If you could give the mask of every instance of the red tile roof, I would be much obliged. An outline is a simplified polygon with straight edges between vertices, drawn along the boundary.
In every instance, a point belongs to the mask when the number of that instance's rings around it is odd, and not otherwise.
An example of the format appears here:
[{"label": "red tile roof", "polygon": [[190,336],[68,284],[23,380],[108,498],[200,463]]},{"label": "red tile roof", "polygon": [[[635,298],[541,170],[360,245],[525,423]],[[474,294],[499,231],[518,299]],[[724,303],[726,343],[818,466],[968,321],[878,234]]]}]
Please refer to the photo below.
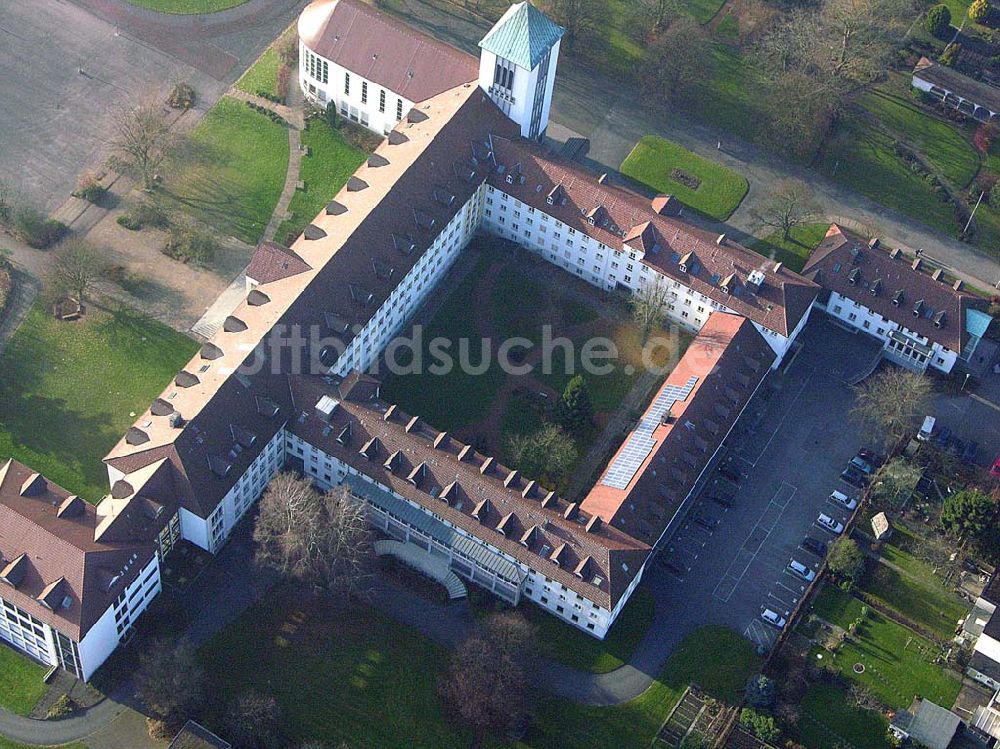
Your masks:
[{"label": "red tile roof", "polygon": [[16,566],[15,586],[0,580],[0,596],[78,642],[150,560],[155,548],[152,541],[160,527],[153,518],[145,517],[142,523],[135,521],[129,538],[95,541],[95,532],[101,519],[93,505],[73,502],[66,490],[48,481],[17,461],[10,460],[0,468],[0,570],[22,557]]},{"label": "red tile roof", "polygon": [[694,378],[694,385],[685,399],[672,401],[669,421],[657,423],[651,433],[652,444],[648,455],[634,466],[635,471],[625,489],[613,485],[608,476],[629,445],[633,432],[620,447],[597,483],[580,504],[582,510],[599,516],[607,523],[649,544],[656,543],[693,487],[707,464],[767,373],[775,354],[747,318],[722,312],[713,312],[647,408],[644,418],[649,418],[659,398],[673,387],[682,387]]},{"label": "red tile roof", "polygon": [[[788,337],[816,299],[818,287],[810,281],[727,238],[696,227],[673,215],[673,201],[657,195],[652,201],[624,188],[598,181],[597,176],[577,164],[545,153],[540,146],[524,139],[492,138],[497,161],[504,169],[492,171],[488,181],[495,187],[618,251],[626,244],[646,252],[642,262],[755,322]],[[728,294],[720,288],[720,280],[732,274],[735,282]],[[691,254],[686,273],[680,270],[678,260]],[[759,286],[751,286],[748,282],[751,273],[758,274]],[[558,199],[548,206],[547,197],[555,188]],[[517,174],[513,184],[507,184],[506,174]],[[595,225],[590,224],[588,217],[595,216]]]},{"label": "red tile roof", "polygon": [[[964,320],[966,308],[979,304],[976,298],[954,288],[952,284],[933,278],[930,272],[912,261],[899,251],[889,251],[878,246],[872,247],[860,236],[833,223],[823,240],[812,253],[803,270],[803,274],[817,282],[825,288],[853,300],[892,321],[955,352],[960,352],[966,337]],[[920,315],[913,315],[919,301]]]},{"label": "red tile roof", "polygon": [[477,82],[479,74],[479,59],[424,34],[359,0],[316,0],[304,9],[299,18],[298,27],[299,36],[307,47],[317,54],[413,102],[418,103],[465,83]]}]

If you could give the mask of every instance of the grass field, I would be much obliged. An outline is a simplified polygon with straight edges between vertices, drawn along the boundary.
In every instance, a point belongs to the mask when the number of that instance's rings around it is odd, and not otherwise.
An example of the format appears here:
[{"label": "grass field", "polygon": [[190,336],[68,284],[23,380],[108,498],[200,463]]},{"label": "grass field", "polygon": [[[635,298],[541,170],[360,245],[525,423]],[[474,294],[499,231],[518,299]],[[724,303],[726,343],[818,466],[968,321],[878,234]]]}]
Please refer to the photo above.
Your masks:
[{"label": "grass field", "polygon": [[334,130],[322,119],[317,118],[310,121],[308,129],[301,134],[302,143],[309,148],[309,156],[303,155],[300,167],[299,177],[305,184],[305,190],[298,191],[293,195],[289,208],[294,216],[281,224],[276,233],[276,241],[283,242],[289,234],[299,235],[307,225],[339,191],[351,176],[366,159],[366,154],[346,141],[340,131]]},{"label": "grass field", "polygon": [[202,119],[164,169],[165,179],[164,194],[171,203],[220,231],[255,245],[260,239],[283,189],[288,165],[288,136],[286,128],[250,108],[244,102],[224,96]]},{"label": "grass field", "polygon": [[246,93],[253,94],[265,93],[277,97],[277,76],[280,65],[280,60],[274,47],[269,47],[241,77],[235,84],[236,88]]},{"label": "grass field", "polygon": [[847,746],[856,749],[891,749],[886,737],[888,722],[879,712],[865,710],[856,706],[845,691],[832,684],[820,683],[810,687],[801,705],[801,715],[799,723],[794,732],[799,742],[810,749],[840,749]]},{"label": "grass field", "polygon": [[749,247],[760,254],[780,262],[793,271],[800,272],[812,251],[823,239],[830,225],[827,221],[802,225],[793,228],[787,240],[783,238],[780,230],[762,239],[758,239],[750,243]]},{"label": "grass field", "polygon": [[968,612],[969,606],[939,583],[936,578],[917,580],[881,564],[871,566],[861,582],[860,588],[882,601],[890,608],[902,614],[910,620],[925,627],[944,641],[953,637],[956,625]]},{"label": "grass field", "polygon": [[94,503],[107,492],[107,477],[101,459],[146,407],[198,348],[194,341],[135,311],[124,309],[106,313],[92,306],[83,320],[73,323],[56,322],[40,305],[32,309],[0,358],[0,403],[4,403],[0,434],[0,458],[14,457],[41,472],[56,483]]},{"label": "grass field", "polygon": [[[847,640],[835,655],[817,649],[810,657],[822,654],[825,661],[833,663],[847,678],[865,685],[880,701],[893,708],[906,708],[917,694],[942,705],[952,705],[960,687],[960,682],[944,671],[940,665],[932,662],[940,652],[937,645],[870,609],[867,617],[852,639]],[[827,585],[815,602],[815,610],[818,615],[845,629],[861,615],[863,602],[833,587]],[[854,666],[860,663],[865,667],[862,674],[855,673]]]},{"label": "grass field", "polygon": [[735,703],[748,678],[759,670],[761,662],[749,642],[733,631],[723,627],[705,626],[689,634],[674,652],[653,684],[640,696],[626,703],[611,707],[591,707],[546,697],[541,698],[535,720],[523,742],[516,745],[521,749],[592,749],[596,747],[619,749],[647,749],[669,713],[690,683],[697,683],[704,691],[726,702]]},{"label": "grass field", "polygon": [[178,14],[200,14],[216,12],[234,7],[247,2],[247,0],[127,0],[130,4],[147,9],[165,13]]},{"label": "grass field", "polygon": [[28,715],[36,704],[46,693],[48,687],[43,681],[47,668],[36,663],[5,644],[0,643],[0,680],[0,707],[20,715]]},{"label": "grass field", "polygon": [[[620,169],[623,174],[658,192],[673,195],[689,206],[711,217],[721,220],[727,219],[739,205],[748,190],[747,180],[736,172],[699,156],[677,144],[656,136],[644,136],[622,163]],[[677,171],[681,171],[701,182],[695,187],[678,181]]]},{"label": "grass field", "polygon": [[651,624],[654,614],[654,599],[646,590],[639,590],[629,600],[628,604],[613,626],[605,640],[601,641],[543,611],[532,604],[525,604],[522,608],[525,615],[536,627],[541,650],[547,656],[579,670],[600,673],[612,671],[628,662]]},{"label": "grass field", "polygon": [[210,641],[200,652],[210,678],[211,704],[207,706],[209,724],[218,727],[230,701],[250,688],[274,696],[282,711],[281,725],[289,746],[312,739],[333,747],[345,742],[353,749],[411,749],[415,747],[466,748],[471,738],[447,724],[438,703],[435,686],[446,659],[446,651],[418,633],[394,622],[370,608],[335,610],[300,590],[282,586]]}]

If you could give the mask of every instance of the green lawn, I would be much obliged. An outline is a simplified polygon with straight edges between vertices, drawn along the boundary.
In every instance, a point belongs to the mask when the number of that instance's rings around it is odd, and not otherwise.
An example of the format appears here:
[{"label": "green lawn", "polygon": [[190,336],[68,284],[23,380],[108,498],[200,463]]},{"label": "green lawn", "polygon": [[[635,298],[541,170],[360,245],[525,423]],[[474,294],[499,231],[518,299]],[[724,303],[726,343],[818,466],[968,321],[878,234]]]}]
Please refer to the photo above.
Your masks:
[{"label": "green lawn", "polygon": [[135,311],[124,309],[108,313],[91,306],[84,320],[74,323],[58,322],[39,305],[34,306],[0,358],[0,403],[4,403],[0,432],[0,458],[15,457],[66,488],[94,503],[107,492],[107,477],[101,459],[197,349],[196,342]]},{"label": "green lawn", "polygon": [[933,578],[917,580],[881,564],[871,566],[861,582],[860,588],[882,601],[890,608],[902,614],[908,619],[924,627],[943,640],[948,640],[953,636],[958,621],[968,614],[970,607]]},{"label": "green lawn", "polygon": [[[675,196],[687,205],[711,217],[721,220],[727,219],[739,205],[748,190],[747,180],[732,170],[696,155],[677,144],[656,136],[644,136],[620,166],[621,173],[658,192]],[[674,170],[679,170],[701,182],[695,188],[679,181]]]},{"label": "green lawn", "polygon": [[294,216],[281,224],[276,234],[276,241],[283,242],[289,234],[299,235],[307,225],[339,191],[351,176],[365,161],[366,154],[346,141],[340,131],[334,130],[322,119],[317,118],[310,121],[308,129],[301,134],[303,144],[309,148],[309,156],[303,155],[300,167],[299,177],[305,184],[305,189],[294,194],[289,207]]},{"label": "green lawn", "polygon": [[283,585],[215,637],[199,652],[209,675],[211,701],[205,708],[209,725],[219,727],[230,700],[252,688],[275,697],[281,710],[281,725],[289,747],[310,739],[334,748],[345,741],[353,749],[411,749],[418,747],[465,749],[471,738],[447,724],[439,706],[435,685],[446,660],[446,652],[432,641],[368,608],[338,610],[293,587]]},{"label": "green lawn", "polygon": [[277,97],[277,76],[280,65],[280,59],[273,46],[268,48],[240,78],[235,84],[236,88],[246,93],[253,94],[265,93]]},{"label": "green lawn", "polygon": [[4,644],[0,642],[0,674],[4,675],[0,681],[0,707],[20,715],[28,715],[37,703],[45,694],[48,687],[42,680],[48,669],[38,664]]},{"label": "green lawn", "polygon": [[247,0],[126,0],[131,4],[144,8],[164,13],[179,14],[200,14],[216,12],[237,6],[247,2]]},{"label": "green lawn", "polygon": [[541,650],[547,656],[579,670],[600,673],[612,671],[628,662],[651,624],[654,614],[654,599],[646,590],[639,590],[629,600],[624,610],[613,626],[605,640],[601,641],[543,611],[532,603],[526,603],[522,608],[524,614],[536,627]]},{"label": "green lawn", "polygon": [[[844,676],[867,686],[880,701],[893,708],[906,708],[915,695],[920,695],[938,704],[950,706],[955,701],[961,683],[932,661],[942,652],[938,646],[908,629],[869,609],[868,617],[855,634],[856,642],[849,639],[835,655],[816,648],[810,658],[822,653],[824,661],[833,663]],[[815,606],[817,614],[845,628],[860,615],[862,602],[828,585],[817,599]],[[856,674],[853,667],[859,663],[864,666],[864,673]]]},{"label": "green lawn", "polygon": [[[37,745],[25,745],[12,742],[1,736],[0,737],[0,749],[37,749]],[[84,744],[78,743],[60,745],[59,749],[89,749]]]},{"label": "green lawn", "polygon": [[780,230],[762,239],[758,239],[750,243],[749,247],[760,254],[782,263],[790,269],[796,272],[801,271],[811,252],[823,239],[830,225],[827,221],[802,225],[792,228],[788,239],[784,239]]},{"label": "green lawn", "polygon": [[680,5],[681,9],[689,13],[702,24],[708,23],[718,12],[724,4],[726,0],[684,0]]},{"label": "green lawn", "polygon": [[886,736],[888,721],[878,712],[865,710],[856,706],[845,691],[832,684],[818,683],[810,687],[801,705],[801,715],[798,726],[793,731],[799,742],[810,749],[841,749],[848,746],[857,749],[890,749]]},{"label": "green lawn", "polygon": [[590,707],[548,697],[540,698],[535,720],[523,742],[516,745],[522,749],[647,749],[689,683],[697,683],[703,690],[724,701],[735,703],[748,678],[759,670],[761,662],[749,642],[733,631],[720,626],[705,626],[689,634],[673,653],[656,680],[644,693],[629,702],[611,707]]},{"label": "green lawn", "polygon": [[258,112],[251,110],[244,102],[224,96],[202,119],[163,170],[166,177],[165,194],[175,205],[226,234],[232,235],[250,244],[256,244],[260,239],[283,189],[288,165],[288,136],[286,128]]}]

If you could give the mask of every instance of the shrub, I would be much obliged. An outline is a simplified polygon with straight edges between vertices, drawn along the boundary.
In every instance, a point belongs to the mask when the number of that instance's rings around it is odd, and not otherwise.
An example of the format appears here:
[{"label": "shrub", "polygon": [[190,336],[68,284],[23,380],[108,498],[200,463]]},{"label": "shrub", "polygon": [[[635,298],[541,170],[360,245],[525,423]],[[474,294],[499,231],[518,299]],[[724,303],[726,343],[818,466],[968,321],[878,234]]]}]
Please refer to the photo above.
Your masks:
[{"label": "shrub", "polygon": [[339,128],[340,124],[340,116],[335,103],[331,102],[325,106],[324,115],[325,119],[330,128],[335,130]]},{"label": "shrub", "polygon": [[930,8],[925,19],[924,24],[927,31],[935,37],[942,37],[948,32],[951,22],[951,13],[949,7],[943,4],[939,4]]},{"label": "shrub", "polygon": [[218,244],[212,235],[203,230],[187,227],[174,227],[170,231],[167,241],[163,249],[163,253],[174,259],[184,262],[206,263],[214,256],[218,248]]},{"label": "shrub", "polygon": [[161,205],[151,200],[144,200],[132,204],[128,211],[116,219],[120,225],[131,230],[138,230],[146,226],[165,230],[169,225],[169,215]]},{"label": "shrub", "polygon": [[16,211],[14,218],[14,229],[17,235],[30,246],[37,249],[46,249],[63,237],[68,228],[61,222],[46,217],[40,212],[30,207],[22,207]]},{"label": "shrub", "polygon": [[989,202],[992,207],[1000,209],[1000,182],[996,182],[989,192]]},{"label": "shrub", "polygon": [[189,109],[193,107],[195,102],[195,93],[193,87],[189,84],[185,82],[178,82],[173,87],[168,97],[167,102],[170,107],[177,109]]},{"label": "shrub", "polygon": [[940,58],[941,64],[948,66],[953,67],[957,61],[959,55],[961,51],[961,44],[951,43],[947,45]]},{"label": "shrub", "polygon": [[92,203],[97,203],[107,190],[93,173],[87,172],[82,175],[78,178],[76,190],[71,195],[88,201]]},{"label": "shrub", "polygon": [[0,255],[0,322],[3,318],[3,314],[5,310],[13,288],[13,283],[10,269]]},{"label": "shrub", "polygon": [[990,14],[991,10],[988,0],[976,0],[968,7],[968,17],[974,22],[982,24],[987,20]]},{"label": "shrub", "polygon": [[79,709],[79,705],[71,698],[67,695],[63,694],[56,700],[48,710],[46,714],[46,719],[59,719],[65,717]]},{"label": "shrub", "polygon": [[743,708],[740,714],[739,720],[741,725],[748,729],[756,736],[766,742],[774,743],[780,736],[780,731],[773,716],[763,714],[751,708]]},{"label": "shrub", "polygon": [[142,224],[135,219],[130,213],[124,213],[117,217],[116,222],[122,227],[132,231],[137,231],[142,228]]}]

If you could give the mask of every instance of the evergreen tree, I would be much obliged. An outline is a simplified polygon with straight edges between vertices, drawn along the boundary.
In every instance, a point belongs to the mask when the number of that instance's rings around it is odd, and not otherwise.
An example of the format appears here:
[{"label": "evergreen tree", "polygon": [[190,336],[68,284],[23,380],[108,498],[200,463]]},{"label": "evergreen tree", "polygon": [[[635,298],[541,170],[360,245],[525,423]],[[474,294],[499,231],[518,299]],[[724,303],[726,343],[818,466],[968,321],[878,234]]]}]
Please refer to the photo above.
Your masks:
[{"label": "evergreen tree", "polygon": [[576,432],[584,428],[590,423],[593,413],[592,405],[586,385],[581,375],[576,375],[570,380],[556,405],[555,414],[556,421],[569,431]]}]

